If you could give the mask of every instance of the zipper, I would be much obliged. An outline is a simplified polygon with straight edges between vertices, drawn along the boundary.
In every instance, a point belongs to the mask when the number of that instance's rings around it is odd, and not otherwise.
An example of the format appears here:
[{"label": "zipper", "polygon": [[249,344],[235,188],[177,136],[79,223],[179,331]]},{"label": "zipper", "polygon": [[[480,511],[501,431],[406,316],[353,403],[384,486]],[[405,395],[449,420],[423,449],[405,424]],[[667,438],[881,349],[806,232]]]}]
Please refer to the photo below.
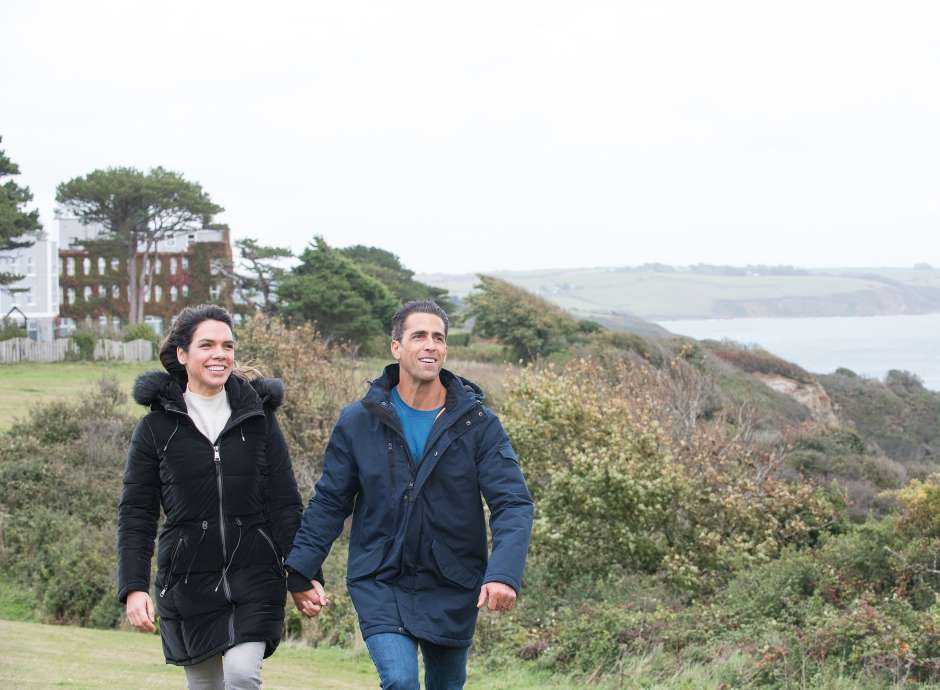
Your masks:
[{"label": "zipper", "polygon": [[[219,502],[219,525],[223,559],[223,563],[228,562],[223,501],[223,488],[221,464],[221,460],[218,443],[213,445],[214,456],[213,460],[216,474],[218,496]],[[225,570],[223,567],[221,580],[227,601],[231,601],[231,594]]]},{"label": "zipper", "polygon": [[261,527],[257,527],[258,531],[270,547],[281,569],[282,573],[286,573],[284,569],[283,560],[275,546],[272,540],[264,531]]},{"label": "zipper", "polygon": [[170,586],[172,575],[172,571],[176,558],[184,540],[183,536],[180,536],[172,554],[167,572],[167,578],[165,583],[159,594],[160,598],[164,598]]}]

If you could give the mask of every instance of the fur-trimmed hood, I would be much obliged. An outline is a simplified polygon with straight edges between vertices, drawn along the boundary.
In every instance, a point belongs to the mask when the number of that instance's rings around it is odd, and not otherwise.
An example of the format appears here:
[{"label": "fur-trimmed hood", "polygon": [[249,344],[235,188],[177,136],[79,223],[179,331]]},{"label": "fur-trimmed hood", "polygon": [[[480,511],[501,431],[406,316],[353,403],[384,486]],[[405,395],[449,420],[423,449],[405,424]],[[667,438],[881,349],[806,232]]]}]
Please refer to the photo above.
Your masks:
[{"label": "fur-trimmed hood", "polygon": [[[231,375],[225,385],[230,405],[233,411],[251,406],[262,406],[271,410],[277,409],[283,402],[284,392],[283,381],[275,378],[257,378],[249,381],[236,375]],[[133,387],[133,397],[136,402],[153,410],[173,407],[185,410],[186,406],[183,396],[183,389],[171,375],[163,371],[150,371],[138,376]]]}]

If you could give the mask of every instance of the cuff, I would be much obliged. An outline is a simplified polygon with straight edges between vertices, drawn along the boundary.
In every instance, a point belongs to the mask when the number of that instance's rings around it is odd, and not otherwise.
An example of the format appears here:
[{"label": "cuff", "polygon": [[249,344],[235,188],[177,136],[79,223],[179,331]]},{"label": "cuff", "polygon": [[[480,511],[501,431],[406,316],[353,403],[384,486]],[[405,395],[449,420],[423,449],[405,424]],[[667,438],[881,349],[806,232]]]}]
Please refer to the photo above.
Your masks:
[{"label": "cuff", "polygon": [[[295,570],[290,566],[286,566],[287,574],[287,587],[290,592],[302,592],[310,590],[312,587],[310,578]],[[322,585],[326,585],[321,568],[312,579],[317,581]]]}]

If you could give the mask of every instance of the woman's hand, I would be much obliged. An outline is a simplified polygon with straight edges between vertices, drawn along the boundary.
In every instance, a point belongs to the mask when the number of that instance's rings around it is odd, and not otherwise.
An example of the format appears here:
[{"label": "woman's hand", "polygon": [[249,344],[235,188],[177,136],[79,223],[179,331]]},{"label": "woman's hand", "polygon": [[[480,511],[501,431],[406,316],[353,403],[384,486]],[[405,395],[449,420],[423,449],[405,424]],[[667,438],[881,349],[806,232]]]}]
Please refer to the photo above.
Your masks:
[{"label": "woman's hand", "polygon": [[154,622],[155,620],[153,603],[148,593],[141,591],[135,591],[129,593],[126,599],[126,615],[130,624],[139,631],[153,633],[156,629]]}]

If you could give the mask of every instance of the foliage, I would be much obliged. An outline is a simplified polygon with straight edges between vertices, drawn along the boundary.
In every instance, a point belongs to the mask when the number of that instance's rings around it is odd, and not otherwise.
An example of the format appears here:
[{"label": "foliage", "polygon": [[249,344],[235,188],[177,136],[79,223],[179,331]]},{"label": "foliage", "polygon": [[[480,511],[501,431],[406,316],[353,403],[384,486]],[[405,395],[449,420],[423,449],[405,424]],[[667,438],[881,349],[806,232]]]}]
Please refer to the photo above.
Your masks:
[{"label": "foliage", "polygon": [[114,167],[98,170],[62,183],[57,188],[56,201],[85,224],[101,226],[104,234],[99,240],[85,241],[86,248],[98,243],[122,246],[128,259],[128,293],[129,313],[126,320],[133,324],[143,321],[144,298],[152,283],[154,261],[143,261],[138,268],[137,255],[142,245],[144,256],[151,259],[156,256],[157,243],[178,232],[189,231],[208,226],[213,215],[223,212],[222,207],[215,204],[198,183],[188,181],[179,173],[156,167],[146,173],[130,167]]},{"label": "foliage", "polygon": [[285,271],[278,262],[294,256],[290,248],[262,245],[254,238],[244,238],[234,243],[239,253],[245,272],[236,274],[236,288],[246,302],[253,302],[260,296],[262,309],[269,314],[277,310],[273,297],[276,284],[283,276]]},{"label": "foliage", "polygon": [[103,382],[98,391],[74,403],[57,402],[34,408],[26,420],[16,423],[9,433],[0,436],[0,513],[5,514],[0,567],[5,575],[35,591],[45,619],[84,625],[114,626],[121,612],[115,597],[113,579],[116,512],[115,501],[120,489],[121,469],[135,419],[118,410],[126,398],[113,383]]},{"label": "foliage", "polygon": [[71,344],[73,349],[69,353],[76,359],[83,361],[92,361],[94,358],[94,352],[97,340],[97,334],[91,331],[85,330],[77,330],[71,336]]},{"label": "foliage", "polygon": [[326,244],[322,237],[318,237],[300,256],[300,264],[294,267],[278,286],[278,297],[282,314],[292,323],[315,322],[317,328],[324,336],[348,342],[363,348],[379,349],[377,343],[386,332],[398,305],[392,293],[378,280],[368,275],[351,259]]},{"label": "foliage", "polygon": [[467,317],[474,319],[473,332],[485,338],[495,338],[507,348],[513,358],[518,361],[527,362],[564,350],[579,332],[577,321],[557,306],[501,279],[481,275],[474,292],[467,300]]},{"label": "foliage", "polygon": [[16,338],[23,338],[27,337],[27,330],[14,320],[5,318],[0,320],[0,341]]},{"label": "foliage", "polygon": [[122,339],[125,343],[140,339],[153,343],[155,353],[160,346],[160,338],[149,324],[128,324],[122,330]]},{"label": "foliage", "polygon": [[780,376],[803,383],[816,383],[814,376],[794,363],[784,360],[757,346],[748,346],[726,340],[721,342],[707,340],[702,343],[714,354],[719,358],[746,372]]},{"label": "foliage", "polygon": [[[38,210],[27,211],[24,207],[32,201],[33,196],[29,188],[18,185],[12,178],[21,173],[19,167],[0,148],[0,253],[31,246],[39,236],[42,230]],[[0,285],[7,285],[15,282],[22,277],[16,274],[0,272]]]},{"label": "foliage", "polygon": [[525,469],[539,510],[533,538],[534,549],[562,581],[578,572],[600,573],[612,569],[660,573],[680,591],[707,592],[716,589],[736,567],[775,559],[786,545],[811,547],[824,532],[839,528],[840,499],[808,485],[791,485],[775,475],[780,458],[749,448],[719,420],[709,423],[694,420],[665,434],[665,424],[686,413],[669,397],[684,398],[683,390],[649,385],[659,379],[648,371],[623,367],[618,381],[589,361],[572,362],[565,371],[526,369],[510,387],[503,409],[503,420]]},{"label": "foliage", "polygon": [[236,330],[237,343],[236,354],[241,363],[250,365],[265,375],[282,379],[285,389],[285,399],[277,414],[280,425],[288,443],[295,472],[304,495],[308,494],[321,471],[323,454],[330,434],[341,409],[356,397],[356,385],[350,370],[349,352],[322,338],[312,324],[303,323],[289,328],[281,319],[258,313]]},{"label": "foliage", "polygon": [[414,280],[414,272],[404,267],[397,255],[380,248],[361,245],[356,245],[336,250],[355,262],[364,272],[382,282],[402,304],[409,301],[431,299],[446,311],[451,319],[455,316],[456,306],[450,298],[446,289],[436,287]]},{"label": "foliage", "polygon": [[819,381],[834,404],[838,406],[841,416],[851,423],[862,438],[879,449],[890,458],[902,464],[911,472],[919,473],[922,466],[933,466],[940,449],[940,393],[926,389],[916,377],[905,372],[891,371],[883,383],[842,370],[833,374],[819,376]]}]

